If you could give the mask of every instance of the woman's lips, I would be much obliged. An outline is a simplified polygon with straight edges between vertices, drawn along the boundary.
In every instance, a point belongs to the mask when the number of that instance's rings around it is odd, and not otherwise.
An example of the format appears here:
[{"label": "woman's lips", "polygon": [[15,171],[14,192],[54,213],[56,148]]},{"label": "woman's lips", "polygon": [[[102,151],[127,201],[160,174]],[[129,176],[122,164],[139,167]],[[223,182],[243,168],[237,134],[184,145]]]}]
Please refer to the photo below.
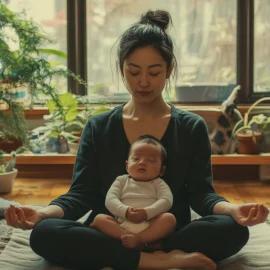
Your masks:
[{"label": "woman's lips", "polygon": [[141,96],[148,96],[152,94],[152,91],[137,91],[137,93]]}]

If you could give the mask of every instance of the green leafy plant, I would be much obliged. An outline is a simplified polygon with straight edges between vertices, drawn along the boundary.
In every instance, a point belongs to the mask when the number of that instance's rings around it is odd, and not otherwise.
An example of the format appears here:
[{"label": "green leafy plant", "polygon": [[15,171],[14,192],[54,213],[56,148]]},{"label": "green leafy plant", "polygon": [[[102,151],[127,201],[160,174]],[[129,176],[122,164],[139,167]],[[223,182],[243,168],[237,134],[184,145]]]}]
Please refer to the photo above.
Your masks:
[{"label": "green leafy plant", "polygon": [[265,97],[258,100],[254,103],[253,103],[245,114],[243,119],[236,123],[232,132],[233,136],[235,136],[240,132],[248,134],[253,134],[254,136],[254,131],[252,128],[252,124],[256,123],[257,125],[258,131],[262,133],[270,124],[270,117],[267,116],[263,114],[254,115],[249,121],[249,118],[250,114],[255,107],[260,103],[266,101],[270,101],[270,97]]},{"label": "green leafy plant", "polygon": [[78,142],[82,131],[86,123],[91,116],[99,114],[106,111],[110,110],[110,108],[104,104],[90,107],[85,104],[84,106],[80,107],[78,105],[78,98],[82,104],[83,97],[78,97],[69,93],[59,94],[59,102],[61,106],[59,107],[55,101],[51,100],[47,101],[47,105],[49,109],[50,114],[44,116],[44,120],[46,121],[45,125],[37,128],[32,131],[44,134],[40,138],[41,141],[49,137],[57,137],[61,136],[65,138],[70,142]]},{"label": "green leafy plant", "polygon": [[[21,87],[27,90],[32,102],[41,94],[47,97],[55,103],[58,109],[63,110],[63,105],[59,99],[59,95],[52,82],[55,77],[72,77],[80,83],[86,85],[82,79],[70,71],[63,68],[56,67],[43,57],[44,53],[57,55],[63,58],[67,57],[64,53],[51,49],[43,49],[42,47],[45,42],[52,42],[42,32],[34,22],[26,19],[24,12],[15,14],[7,8],[6,1],[0,0],[0,106],[5,106],[6,110],[0,110],[0,129],[6,137],[10,137],[19,138],[23,143],[27,142],[27,127],[25,119],[23,104],[17,102],[14,96],[14,89]],[[14,51],[9,46],[11,40],[5,33],[5,29],[11,30],[15,33],[18,40],[18,49]]]},{"label": "green leafy plant", "polygon": [[0,151],[0,174],[2,173],[6,173],[12,171],[15,166],[16,162],[16,152],[12,151],[10,155],[11,157],[11,158],[7,163],[3,154],[5,153],[2,151]]}]

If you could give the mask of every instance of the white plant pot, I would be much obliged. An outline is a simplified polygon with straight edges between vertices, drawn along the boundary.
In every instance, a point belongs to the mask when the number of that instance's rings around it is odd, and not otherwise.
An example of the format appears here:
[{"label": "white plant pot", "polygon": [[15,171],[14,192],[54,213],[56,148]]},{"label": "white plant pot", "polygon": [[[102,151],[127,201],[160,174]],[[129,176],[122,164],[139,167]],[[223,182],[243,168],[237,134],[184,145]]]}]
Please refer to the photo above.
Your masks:
[{"label": "white plant pot", "polygon": [[69,141],[68,146],[69,144],[69,150],[71,154],[75,154],[76,155],[78,151],[79,145],[79,143],[70,143]]},{"label": "white plant pot", "polygon": [[14,168],[13,171],[4,173],[0,173],[0,193],[7,193],[12,191],[12,189],[15,177],[17,176],[18,170]]}]

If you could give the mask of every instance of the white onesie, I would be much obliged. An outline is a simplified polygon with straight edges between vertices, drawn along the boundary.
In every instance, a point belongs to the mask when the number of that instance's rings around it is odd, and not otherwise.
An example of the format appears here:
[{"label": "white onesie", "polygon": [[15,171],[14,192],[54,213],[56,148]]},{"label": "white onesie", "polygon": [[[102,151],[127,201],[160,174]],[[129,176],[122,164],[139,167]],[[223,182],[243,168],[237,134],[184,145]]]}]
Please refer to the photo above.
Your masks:
[{"label": "white onesie", "polygon": [[[170,189],[168,185],[161,178],[157,178],[153,180],[149,181],[137,181],[133,179],[128,175],[123,175],[116,178],[109,190],[106,197],[105,204],[107,208],[117,219],[120,223],[123,228],[132,233],[136,234],[145,229],[149,226],[149,220],[156,216],[160,214],[168,211],[172,206],[173,201],[173,197]],[[129,207],[144,208],[147,213],[147,220],[142,222],[143,223],[136,224],[126,220],[126,212]]]}]

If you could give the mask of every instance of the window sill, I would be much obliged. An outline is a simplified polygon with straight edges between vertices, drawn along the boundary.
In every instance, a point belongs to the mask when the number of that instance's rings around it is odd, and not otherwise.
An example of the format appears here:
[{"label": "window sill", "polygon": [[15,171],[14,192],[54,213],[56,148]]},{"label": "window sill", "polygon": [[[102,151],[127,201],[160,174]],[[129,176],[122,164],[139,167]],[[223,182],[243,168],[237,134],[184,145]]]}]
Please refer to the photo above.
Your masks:
[{"label": "window sill", "polygon": [[[41,165],[57,165],[59,164],[72,165],[75,163],[76,155],[70,154],[43,154],[45,155],[39,154],[27,154],[23,155],[18,155],[16,158],[16,164],[22,165],[26,164]],[[270,153],[263,153],[258,155],[241,155],[237,154],[225,155],[212,155],[212,165],[253,165],[270,164]],[[7,161],[10,159],[9,155],[4,155]]]},{"label": "window sill", "polygon": [[[177,103],[173,105],[184,110],[190,111],[194,113],[208,115],[212,115],[217,113],[220,112],[220,105],[215,105],[211,104],[207,105],[189,105]],[[34,108],[30,110],[25,110],[25,113],[26,119],[42,119],[44,115],[50,114],[47,107],[39,106],[34,106]],[[238,108],[242,115],[248,110],[249,106],[245,105],[239,105]],[[269,106],[258,106],[257,105],[256,110],[264,111],[268,109],[269,111]],[[111,107],[117,106],[119,104],[115,104]]]}]

